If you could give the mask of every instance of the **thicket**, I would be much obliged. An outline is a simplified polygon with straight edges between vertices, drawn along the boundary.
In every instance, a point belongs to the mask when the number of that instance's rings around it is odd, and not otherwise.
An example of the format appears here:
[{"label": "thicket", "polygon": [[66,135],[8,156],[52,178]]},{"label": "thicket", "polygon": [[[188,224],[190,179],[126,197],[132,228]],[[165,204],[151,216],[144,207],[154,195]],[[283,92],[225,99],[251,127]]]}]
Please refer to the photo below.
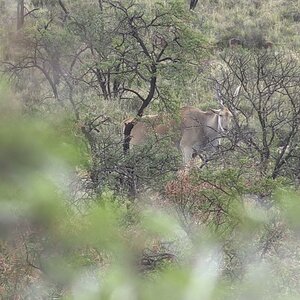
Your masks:
[{"label": "thicket", "polygon": [[[274,0],[270,1],[199,1],[191,12],[186,1],[147,1],[137,0],[41,1],[0,1],[1,80],[0,157],[0,298],[41,299],[49,297],[83,299],[228,299],[251,298],[276,299],[296,299],[299,295],[299,173],[300,165],[299,130],[300,122],[298,30],[299,24],[297,1]],[[132,117],[137,121],[144,114],[164,113],[177,119],[180,105],[193,105],[203,109],[216,108],[221,101],[234,114],[232,127],[215,153],[204,153],[189,171],[183,170],[181,153],[170,145],[170,140],[153,138],[146,144],[129,150],[130,125],[124,132],[121,125],[123,120]],[[228,41],[234,37],[240,44],[232,47]]]}]

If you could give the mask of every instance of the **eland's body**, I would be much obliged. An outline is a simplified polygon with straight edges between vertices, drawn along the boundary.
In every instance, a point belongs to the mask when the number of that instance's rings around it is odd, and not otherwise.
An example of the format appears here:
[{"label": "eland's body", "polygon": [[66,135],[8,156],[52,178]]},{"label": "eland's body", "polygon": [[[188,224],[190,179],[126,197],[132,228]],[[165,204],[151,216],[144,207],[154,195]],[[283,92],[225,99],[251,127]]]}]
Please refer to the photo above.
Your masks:
[{"label": "eland's body", "polygon": [[[219,110],[203,111],[194,107],[189,106],[181,108],[179,120],[160,115],[152,115],[144,116],[132,127],[130,143],[132,145],[140,145],[146,143],[152,136],[160,137],[168,135],[177,147],[179,147],[182,153],[184,163],[188,164],[195,154],[202,152],[200,151],[212,152],[216,150],[220,143],[221,137],[229,128],[232,115],[230,111],[225,107]],[[132,122],[133,119],[129,119],[123,122],[125,126],[127,122]]]}]

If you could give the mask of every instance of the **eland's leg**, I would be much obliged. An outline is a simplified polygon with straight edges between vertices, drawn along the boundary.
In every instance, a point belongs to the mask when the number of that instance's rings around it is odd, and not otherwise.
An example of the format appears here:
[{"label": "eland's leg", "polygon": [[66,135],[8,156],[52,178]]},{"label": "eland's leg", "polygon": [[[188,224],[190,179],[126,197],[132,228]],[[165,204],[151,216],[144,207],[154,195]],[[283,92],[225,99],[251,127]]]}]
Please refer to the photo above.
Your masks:
[{"label": "eland's leg", "polygon": [[186,146],[180,145],[180,147],[183,157],[183,162],[185,166],[188,166],[193,157],[194,149],[192,147],[188,146]]}]

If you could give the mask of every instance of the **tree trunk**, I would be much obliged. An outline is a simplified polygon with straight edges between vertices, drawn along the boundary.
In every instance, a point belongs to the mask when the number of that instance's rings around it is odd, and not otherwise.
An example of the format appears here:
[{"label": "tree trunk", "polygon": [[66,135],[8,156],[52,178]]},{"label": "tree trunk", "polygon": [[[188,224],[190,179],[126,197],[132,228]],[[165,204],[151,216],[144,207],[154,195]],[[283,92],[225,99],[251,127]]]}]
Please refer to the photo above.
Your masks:
[{"label": "tree trunk", "polygon": [[24,0],[18,0],[17,5],[17,30],[21,29],[23,27],[24,23]]},{"label": "tree trunk", "polygon": [[193,10],[194,10],[197,4],[198,0],[191,0],[190,3],[190,9]]}]

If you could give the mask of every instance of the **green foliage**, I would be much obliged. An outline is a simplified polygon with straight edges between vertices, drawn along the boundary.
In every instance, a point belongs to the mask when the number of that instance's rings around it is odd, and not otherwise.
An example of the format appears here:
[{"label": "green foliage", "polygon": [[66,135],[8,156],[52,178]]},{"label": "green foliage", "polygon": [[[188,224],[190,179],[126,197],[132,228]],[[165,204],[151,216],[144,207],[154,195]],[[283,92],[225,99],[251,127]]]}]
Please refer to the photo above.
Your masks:
[{"label": "green foliage", "polygon": [[[14,34],[1,18],[1,69],[8,73],[17,96],[12,93],[4,80],[0,82],[0,251],[0,294],[2,298],[121,299],[290,299],[299,299],[299,193],[295,187],[299,170],[299,70],[297,46],[299,39],[298,1],[273,0],[199,1],[195,11],[190,12],[186,0],[169,1],[74,1],[60,1],[28,1],[29,8],[39,8],[26,16],[24,27]],[[182,169],[180,152],[171,147],[168,139],[149,139],[147,144],[132,149],[128,155],[124,155],[122,147],[121,121],[129,115],[134,115],[147,100],[151,99],[144,113],[172,112],[176,118],[179,106],[191,104],[207,109],[213,106],[215,78],[223,84],[221,90],[226,105],[234,112],[239,111],[232,131],[225,135],[218,152],[205,154],[206,160],[188,172]],[[228,40],[236,36],[243,41],[244,47],[227,50]],[[242,86],[239,97],[233,97],[237,84]],[[269,39],[275,49],[263,49]]]}]

